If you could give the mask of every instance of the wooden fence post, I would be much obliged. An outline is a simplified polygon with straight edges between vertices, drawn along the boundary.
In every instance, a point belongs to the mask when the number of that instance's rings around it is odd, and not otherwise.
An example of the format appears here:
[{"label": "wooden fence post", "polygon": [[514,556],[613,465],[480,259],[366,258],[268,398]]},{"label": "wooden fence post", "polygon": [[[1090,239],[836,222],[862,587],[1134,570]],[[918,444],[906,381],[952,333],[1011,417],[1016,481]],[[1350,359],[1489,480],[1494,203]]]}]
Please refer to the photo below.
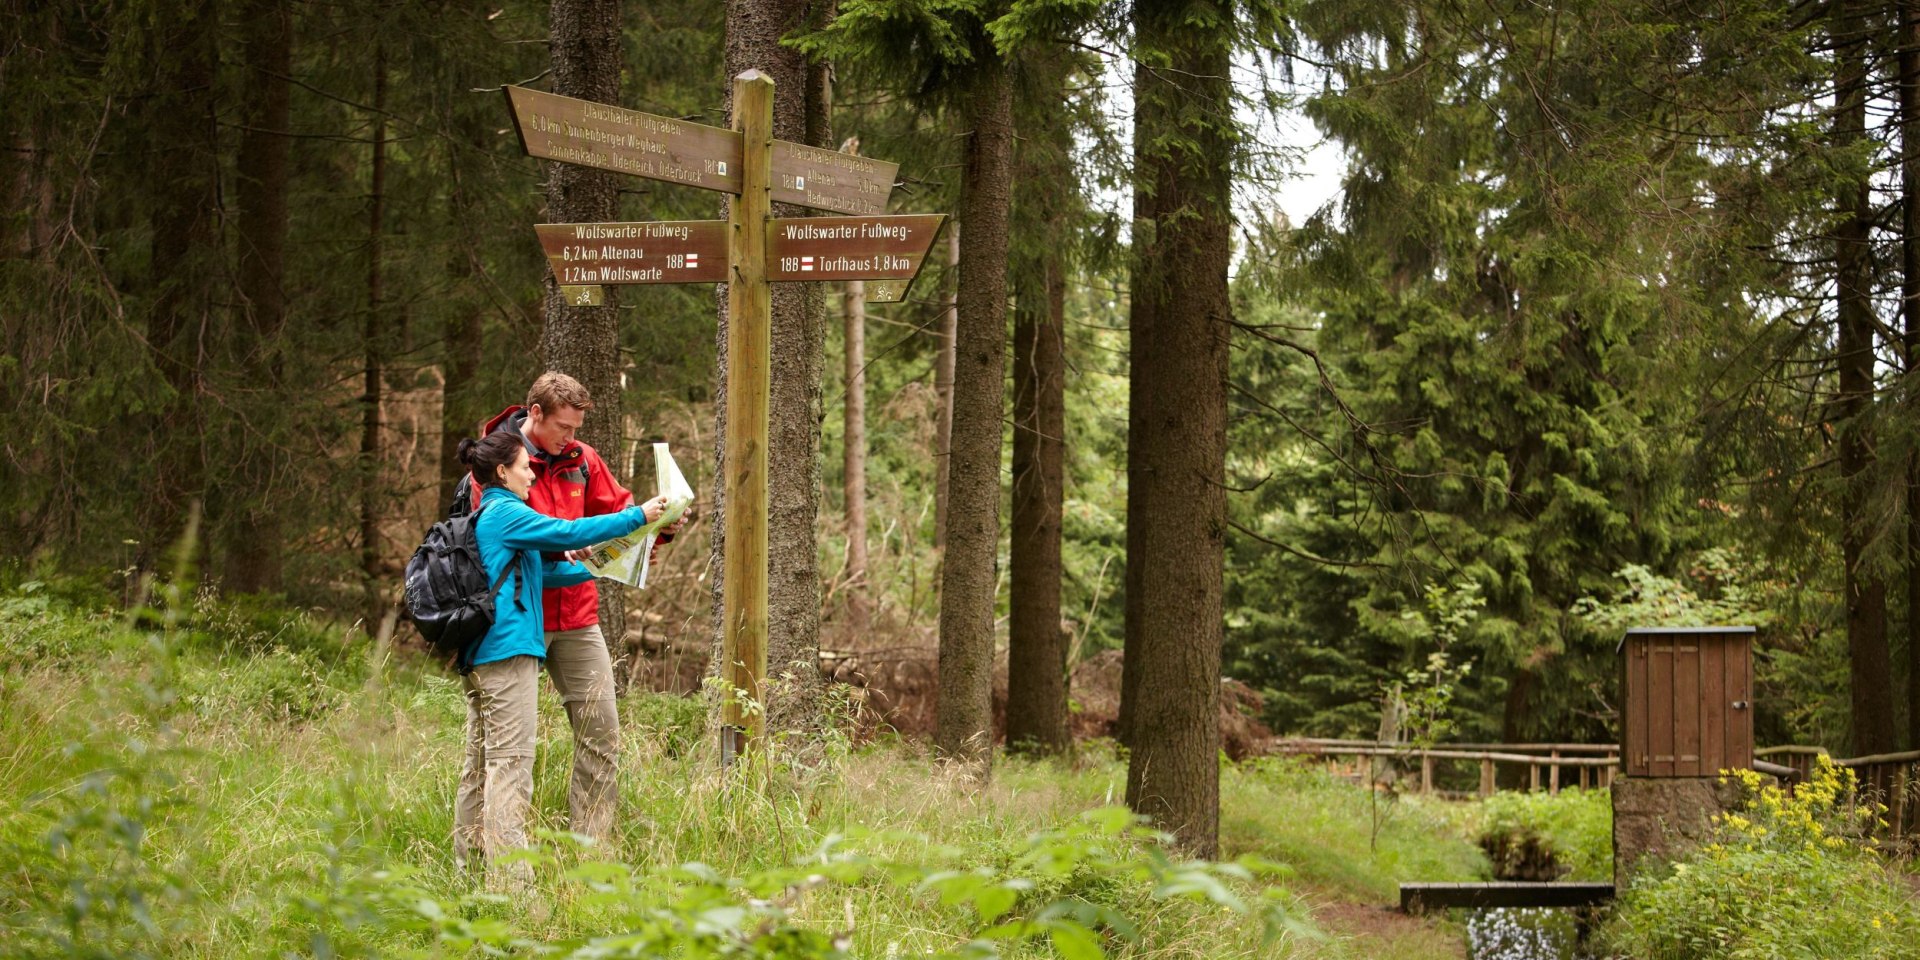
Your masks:
[{"label": "wooden fence post", "polygon": [[1491,757],[1481,759],[1479,796],[1483,798],[1491,796],[1495,789],[1495,766]]},{"label": "wooden fence post", "polygon": [[1895,766],[1892,781],[1893,796],[1889,804],[1891,816],[1890,830],[1892,839],[1899,840],[1905,835],[1905,826],[1907,803],[1907,794],[1909,785],[1911,764],[1903,763]]},{"label": "wooden fence post", "polygon": [[1556,796],[1560,790],[1561,768],[1558,762],[1561,756],[1560,752],[1557,748],[1550,751],[1550,757],[1553,762],[1550,767],[1549,776],[1549,793]]}]

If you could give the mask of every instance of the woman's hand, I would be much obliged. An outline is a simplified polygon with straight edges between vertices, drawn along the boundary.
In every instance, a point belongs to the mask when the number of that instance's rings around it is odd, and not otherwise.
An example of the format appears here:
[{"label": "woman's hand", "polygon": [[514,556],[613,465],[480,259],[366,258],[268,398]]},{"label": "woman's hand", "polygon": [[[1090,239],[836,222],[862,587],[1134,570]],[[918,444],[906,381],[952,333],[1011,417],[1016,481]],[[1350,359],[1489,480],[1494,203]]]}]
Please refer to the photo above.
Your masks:
[{"label": "woman's hand", "polygon": [[647,501],[642,508],[647,523],[652,523],[656,521],[665,513],[668,503],[666,496],[662,495]]}]

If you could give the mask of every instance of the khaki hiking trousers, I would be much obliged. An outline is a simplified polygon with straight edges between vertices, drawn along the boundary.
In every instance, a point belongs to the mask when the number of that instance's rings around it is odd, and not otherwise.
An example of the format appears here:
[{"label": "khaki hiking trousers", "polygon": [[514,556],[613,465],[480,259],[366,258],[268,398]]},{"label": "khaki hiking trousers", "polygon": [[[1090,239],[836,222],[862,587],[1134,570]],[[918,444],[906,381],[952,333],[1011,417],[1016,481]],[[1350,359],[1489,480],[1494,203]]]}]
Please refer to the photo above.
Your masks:
[{"label": "khaki hiking trousers", "polygon": [[578,629],[546,632],[547,657],[545,666],[566,711],[573,735],[573,764],[569,794],[570,831],[603,841],[608,838],[618,803],[617,770],[620,736],[612,660],[602,632],[598,624]]},{"label": "khaki hiking trousers", "polygon": [[[537,719],[538,657],[522,655],[478,665],[463,678],[467,709],[465,756],[456,799],[454,834],[455,863],[464,868],[479,854],[491,863],[504,854],[527,846],[527,826],[531,811]],[[509,872],[518,875],[531,875],[524,862]]]},{"label": "khaki hiking trousers", "polygon": [[[538,658],[524,655],[477,666],[463,681],[467,706],[465,759],[455,804],[454,849],[456,863],[465,867],[477,854],[488,859],[527,846],[527,824],[530,820],[537,722]],[[574,760],[569,796],[571,831],[604,841],[609,834],[618,798],[617,773],[619,726],[611,660],[599,626],[547,633],[548,656],[544,664],[561,698],[573,732]]]}]

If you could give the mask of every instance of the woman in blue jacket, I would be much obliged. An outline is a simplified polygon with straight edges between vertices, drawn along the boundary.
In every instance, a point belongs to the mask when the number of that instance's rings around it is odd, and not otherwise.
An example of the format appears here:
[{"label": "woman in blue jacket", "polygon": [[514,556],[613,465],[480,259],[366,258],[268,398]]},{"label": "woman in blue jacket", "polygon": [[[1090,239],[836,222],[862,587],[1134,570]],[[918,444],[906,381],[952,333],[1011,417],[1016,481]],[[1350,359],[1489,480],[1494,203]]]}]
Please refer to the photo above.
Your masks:
[{"label": "woman in blue jacket", "polygon": [[[579,563],[543,560],[541,553],[563,553],[631,532],[663,514],[666,502],[662,497],[615,513],[570,521],[541,515],[524,502],[534,478],[526,445],[518,431],[498,431],[479,441],[463,440],[458,453],[483,491],[473,528],[489,583],[500,582],[493,625],[474,650],[472,671],[464,677],[467,711],[465,760],[456,800],[454,840],[456,862],[465,865],[476,848],[489,860],[525,845],[532,794],[538,676],[545,653],[542,590],[584,582],[592,577]],[[522,880],[530,871],[521,863],[514,872]],[[500,583],[510,563],[515,569]]]}]

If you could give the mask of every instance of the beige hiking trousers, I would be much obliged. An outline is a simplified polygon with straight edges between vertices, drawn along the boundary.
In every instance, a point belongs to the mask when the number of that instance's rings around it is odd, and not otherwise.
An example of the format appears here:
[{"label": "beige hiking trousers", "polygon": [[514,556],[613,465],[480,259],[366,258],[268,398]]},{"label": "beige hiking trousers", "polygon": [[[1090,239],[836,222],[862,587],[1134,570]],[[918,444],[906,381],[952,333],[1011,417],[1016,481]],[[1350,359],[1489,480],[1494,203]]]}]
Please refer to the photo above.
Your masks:
[{"label": "beige hiking trousers", "polygon": [[[454,842],[455,862],[464,867],[478,851],[488,861],[527,845],[527,825],[531,810],[537,717],[538,657],[522,655],[478,665],[463,679],[467,709],[465,757],[456,799]],[[526,864],[519,864],[510,873],[531,874]]]},{"label": "beige hiking trousers", "polygon": [[545,665],[567,713],[573,736],[573,765],[569,795],[570,831],[604,841],[609,835],[618,802],[617,768],[620,736],[612,660],[599,625],[546,633],[547,655]]}]

